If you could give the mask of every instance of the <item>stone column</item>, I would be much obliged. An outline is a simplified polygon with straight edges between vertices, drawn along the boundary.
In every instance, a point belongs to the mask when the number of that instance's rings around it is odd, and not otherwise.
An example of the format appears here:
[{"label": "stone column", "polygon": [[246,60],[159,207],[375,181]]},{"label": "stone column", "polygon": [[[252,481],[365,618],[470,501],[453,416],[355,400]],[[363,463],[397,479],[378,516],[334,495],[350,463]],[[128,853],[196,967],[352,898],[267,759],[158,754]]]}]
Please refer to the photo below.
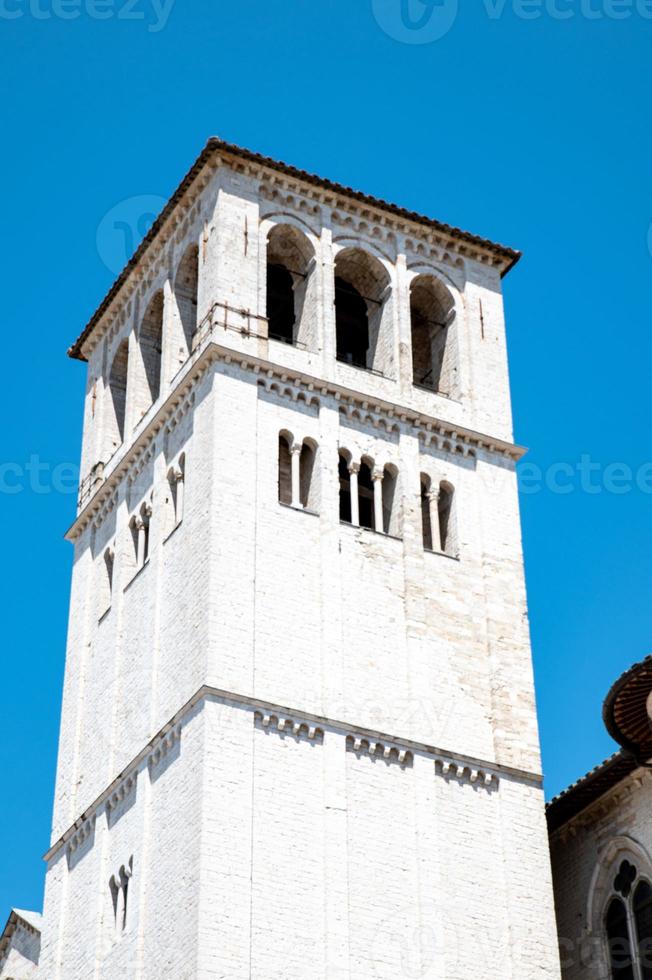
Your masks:
[{"label": "stone column", "polygon": [[348,471],[350,475],[350,489],[351,511],[351,523],[355,526],[359,526],[360,522],[359,515],[359,503],[358,476],[361,464],[352,462],[348,467]]},{"label": "stone column", "polygon": [[302,508],[300,488],[300,459],[302,448],[302,444],[295,443],[291,448],[291,506],[297,508]]},{"label": "stone column", "polygon": [[374,469],[372,477],[374,492],[374,530],[380,533],[384,533],[383,513],[382,484],[384,471],[380,469]]},{"label": "stone column", "polygon": [[174,472],[173,476],[175,481],[175,491],[176,495],[175,508],[175,524],[179,523],[183,517],[184,491],[184,474],[182,469],[178,468]]},{"label": "stone column", "polygon": [[441,534],[439,515],[439,508],[440,488],[437,486],[428,492],[427,496],[428,500],[431,530],[432,546],[434,551],[442,551]]}]

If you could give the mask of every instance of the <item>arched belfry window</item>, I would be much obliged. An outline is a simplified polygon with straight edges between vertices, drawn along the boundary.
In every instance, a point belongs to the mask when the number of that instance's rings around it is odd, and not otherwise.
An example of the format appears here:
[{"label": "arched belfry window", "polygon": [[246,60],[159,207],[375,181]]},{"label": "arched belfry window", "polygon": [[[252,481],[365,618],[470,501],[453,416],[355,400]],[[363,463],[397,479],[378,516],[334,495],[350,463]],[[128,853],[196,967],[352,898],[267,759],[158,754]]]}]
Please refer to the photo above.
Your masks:
[{"label": "arched belfry window", "polygon": [[286,343],[310,348],[315,346],[317,331],[317,306],[313,280],[314,251],[307,237],[292,225],[282,223],[274,226],[268,237],[267,247],[266,300],[269,338]]},{"label": "arched belfry window", "polygon": [[382,263],[372,255],[358,248],[347,248],[338,253],[335,264],[335,291],[336,355],[338,360],[385,374],[391,374],[394,357],[394,337],[390,282],[389,275]]},{"label": "arched belfry window", "polygon": [[125,338],[120,344],[113,360],[109,376],[109,416],[107,420],[107,426],[110,442],[109,455],[123,442],[125,434],[125,422],[129,351],[128,342]]},{"label": "arched belfry window", "polygon": [[197,245],[190,245],[186,250],[178,266],[174,283],[174,292],[181,329],[179,340],[179,359],[181,364],[192,351],[197,328],[198,306],[198,282],[199,254]]},{"label": "arched belfry window", "polygon": [[455,395],[457,388],[457,340],[455,334],[455,309],[453,297],[440,280],[430,275],[420,275],[415,278],[411,286],[410,303],[413,380],[415,384],[447,396]]},{"label": "arched belfry window", "polygon": [[163,312],[164,308],[162,291],[158,291],[151,300],[141,322],[138,339],[142,366],[142,370],[137,392],[139,409],[137,421],[146,413],[152,403],[158,399],[161,387],[162,344],[163,332]]},{"label": "arched belfry window", "polygon": [[361,293],[350,283],[342,277],[335,277],[335,294],[337,341],[337,359],[358,367],[366,367],[369,347],[369,331],[367,303]]},{"label": "arched belfry window", "polygon": [[604,924],[610,973],[613,980],[652,980],[652,886],[648,880],[640,875],[636,865],[625,858],[619,865],[613,879],[604,917]]}]

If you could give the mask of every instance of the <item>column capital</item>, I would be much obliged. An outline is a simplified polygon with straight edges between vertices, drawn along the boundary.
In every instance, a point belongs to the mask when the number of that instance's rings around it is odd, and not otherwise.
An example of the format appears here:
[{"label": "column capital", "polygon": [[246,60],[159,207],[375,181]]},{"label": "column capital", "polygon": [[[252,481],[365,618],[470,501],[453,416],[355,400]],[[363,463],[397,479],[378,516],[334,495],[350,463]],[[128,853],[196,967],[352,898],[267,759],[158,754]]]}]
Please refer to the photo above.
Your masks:
[{"label": "column capital", "polygon": [[303,443],[294,442],[290,449],[290,455],[300,455],[303,448]]},{"label": "column capital", "polygon": [[358,475],[360,471],[361,464],[358,462],[352,462],[348,464],[348,470],[349,474],[353,474]]},{"label": "column capital", "polygon": [[384,477],[384,469],[375,467],[372,473],[372,481],[382,481]]}]

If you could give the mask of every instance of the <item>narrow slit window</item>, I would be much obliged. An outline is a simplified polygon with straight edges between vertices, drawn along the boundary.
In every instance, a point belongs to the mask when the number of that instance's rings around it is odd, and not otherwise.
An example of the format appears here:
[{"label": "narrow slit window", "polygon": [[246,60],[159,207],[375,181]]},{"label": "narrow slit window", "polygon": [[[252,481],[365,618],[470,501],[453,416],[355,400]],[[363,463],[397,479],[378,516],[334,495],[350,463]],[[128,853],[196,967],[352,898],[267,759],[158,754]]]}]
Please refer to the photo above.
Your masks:
[{"label": "narrow slit window", "polygon": [[360,466],[358,478],[359,518],[360,522],[360,526],[371,530],[375,530],[374,509],[374,493],[371,467],[367,462],[363,461]]},{"label": "narrow slit window", "polygon": [[278,501],[283,504],[291,505],[292,501],[292,478],[291,463],[290,442],[288,438],[285,434],[280,434],[278,445]]},{"label": "narrow slit window", "polygon": [[421,510],[423,546],[426,551],[433,551],[433,539],[431,513],[431,502],[430,497],[431,493],[430,486],[430,480],[426,477],[422,475],[421,480]]},{"label": "narrow slit window", "polygon": [[339,485],[340,521],[347,523],[352,523],[351,492],[351,484],[348,460],[341,452],[339,455]]}]

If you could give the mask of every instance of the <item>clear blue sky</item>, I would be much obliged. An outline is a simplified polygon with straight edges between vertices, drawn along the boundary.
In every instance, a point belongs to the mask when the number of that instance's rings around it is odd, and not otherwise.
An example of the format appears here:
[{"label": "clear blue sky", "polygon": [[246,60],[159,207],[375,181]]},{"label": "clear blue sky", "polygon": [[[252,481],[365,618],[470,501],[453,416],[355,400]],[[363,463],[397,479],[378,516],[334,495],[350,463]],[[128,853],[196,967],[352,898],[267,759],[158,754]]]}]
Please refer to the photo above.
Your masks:
[{"label": "clear blue sky", "polygon": [[[128,20],[122,0],[0,0],[0,66],[2,121],[3,414],[1,512],[3,541],[2,802],[0,816],[0,919],[12,905],[41,908],[44,849],[48,846],[72,551],[62,536],[75,511],[61,464],[77,462],[85,368],[64,353],[112,282],[117,244],[101,230],[106,212],[133,196],[167,197],[211,133],[520,248],[526,256],[505,282],[516,437],[531,448],[529,461],[545,468],[562,461],[574,466],[584,454],[603,466],[619,461],[636,468],[652,458],[649,431],[652,260],[647,237],[652,215],[650,96],[652,23],[626,1],[615,9],[608,0],[549,0],[532,20],[511,0],[466,0],[455,16],[455,0],[436,0],[433,10],[414,0],[401,18],[401,0],[253,0],[175,0],[167,18],[148,0],[138,0]],[[617,674],[652,649],[652,496],[648,493],[584,492],[576,480],[573,492],[524,494],[522,512],[532,632],[548,796],[557,791],[613,751],[600,719],[601,699]],[[50,469],[27,472],[33,456]]]}]

